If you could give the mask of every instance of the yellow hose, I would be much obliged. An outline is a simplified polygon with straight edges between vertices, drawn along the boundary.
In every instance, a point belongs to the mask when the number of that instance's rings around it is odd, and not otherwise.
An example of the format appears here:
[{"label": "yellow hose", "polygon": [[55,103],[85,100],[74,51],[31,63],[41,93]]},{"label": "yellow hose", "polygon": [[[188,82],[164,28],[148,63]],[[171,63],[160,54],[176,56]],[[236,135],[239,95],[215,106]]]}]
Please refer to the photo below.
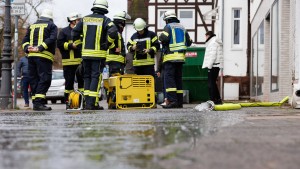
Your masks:
[{"label": "yellow hose", "polygon": [[261,102],[245,103],[238,103],[243,107],[266,107],[277,106],[281,106],[281,105],[289,100],[289,96],[287,96],[279,102]]},{"label": "yellow hose", "polygon": [[221,105],[216,105],[214,106],[214,110],[219,111],[234,110],[236,110],[241,109],[241,105],[239,104],[229,103],[225,103]]}]

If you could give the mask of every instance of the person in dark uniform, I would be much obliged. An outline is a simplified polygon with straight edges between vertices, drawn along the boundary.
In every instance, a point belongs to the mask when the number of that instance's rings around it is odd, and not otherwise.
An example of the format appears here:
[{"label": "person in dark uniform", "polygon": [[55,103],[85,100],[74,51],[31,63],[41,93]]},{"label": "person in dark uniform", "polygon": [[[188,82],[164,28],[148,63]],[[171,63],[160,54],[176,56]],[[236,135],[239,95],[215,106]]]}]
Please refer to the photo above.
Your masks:
[{"label": "person in dark uniform", "polygon": [[20,77],[21,77],[21,82],[22,86],[23,96],[25,103],[24,107],[29,107],[29,95],[28,91],[29,85],[30,79],[29,81],[28,64],[28,58],[27,53],[25,56],[21,57],[20,61],[18,62],[17,69],[17,76]]},{"label": "person in dark uniform", "polygon": [[116,13],[113,17],[113,21],[116,26],[118,29],[118,38],[113,42],[111,46],[109,46],[108,54],[106,59],[106,63],[109,67],[109,76],[113,76],[115,74],[124,74],[125,61],[126,53],[124,44],[124,40],[122,36],[122,33],[125,27],[125,23],[126,19],[131,19],[131,17],[124,11]]},{"label": "person in dark uniform", "polygon": [[163,106],[163,108],[182,108],[183,102],[182,74],[182,66],[185,61],[185,54],[187,47],[192,44],[190,37],[185,28],[181,25],[179,20],[178,20],[175,11],[168,11],[164,13],[164,18],[163,18],[166,22],[166,27],[165,25],[164,30],[158,39],[162,42],[164,57],[163,55],[164,82],[166,93],[166,99],[167,97],[166,105]]},{"label": "person in dark uniform", "polygon": [[[71,13],[69,17],[67,17],[69,24],[68,26],[62,29],[59,33],[57,42],[57,46],[59,49],[62,56],[62,60],[63,70],[65,81],[65,89],[64,93],[65,97],[66,107],[67,109],[69,104],[68,102],[69,94],[74,91],[74,87],[75,73],[78,66],[79,65],[80,65],[82,60],[81,55],[81,43],[77,41],[77,43],[74,43],[71,36],[72,29],[76,26],[76,24],[80,21],[81,17],[79,13],[75,12]],[[83,92],[83,81],[82,79],[78,79],[78,89]]]},{"label": "person in dark uniform", "polygon": [[103,110],[103,106],[99,106],[99,92],[101,85],[103,68],[105,67],[105,62],[108,48],[118,37],[118,31],[115,25],[109,18],[104,15],[108,13],[108,4],[106,0],[95,0],[92,8],[93,14],[88,15],[82,18],[81,22],[78,23],[72,32],[72,38],[75,43],[82,41],[82,54],[84,73],[84,87],[85,105],[85,109],[90,110]]},{"label": "person in dark uniform", "polygon": [[34,24],[30,25],[24,38],[22,43],[23,50],[24,48],[25,53],[28,53],[29,71],[30,87],[31,85],[32,94],[33,110],[52,110],[51,107],[45,106],[46,102],[46,93],[51,85],[52,75],[52,65],[54,58],[56,45],[57,35],[57,26],[53,22],[53,15],[51,10],[45,9],[42,13],[39,19]]},{"label": "person in dark uniform", "polygon": [[155,71],[154,67],[155,63],[154,56],[155,58],[155,53],[160,49],[160,45],[158,41],[157,35],[153,32],[148,30],[146,23],[143,19],[139,18],[138,18],[134,21],[133,25],[135,29],[137,32],[133,34],[131,38],[128,42],[127,44],[127,48],[129,52],[133,52],[133,62],[134,70],[135,74],[140,75],[151,75],[155,78]]}]

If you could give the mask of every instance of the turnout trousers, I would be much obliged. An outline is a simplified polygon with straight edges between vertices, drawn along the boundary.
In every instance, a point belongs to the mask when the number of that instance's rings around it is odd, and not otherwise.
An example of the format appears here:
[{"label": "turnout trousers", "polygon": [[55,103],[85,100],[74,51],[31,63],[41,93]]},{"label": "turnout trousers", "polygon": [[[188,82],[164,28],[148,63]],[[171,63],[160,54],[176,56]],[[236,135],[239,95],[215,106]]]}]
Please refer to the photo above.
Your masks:
[{"label": "turnout trousers", "polygon": [[101,86],[102,76],[103,69],[105,65],[105,59],[99,59],[95,60],[91,59],[83,59],[84,75],[83,74],[84,82],[84,94],[86,103],[86,107],[89,108],[93,107],[98,106],[99,98],[99,91]]},{"label": "turnout trousers", "polygon": [[173,102],[177,103],[178,106],[181,107],[183,103],[183,94],[182,75],[182,68],[183,62],[164,62],[164,83],[166,94],[166,98],[167,98],[169,102]]},{"label": "turnout trousers", "polygon": [[146,65],[144,66],[134,66],[134,73],[138,75],[150,75],[154,77],[155,77],[155,74],[154,65]]},{"label": "turnout trousers", "polygon": [[46,94],[51,84],[52,76],[52,62],[51,60],[39,57],[32,57],[32,56],[28,58],[29,68],[29,77],[32,94],[32,99],[33,105],[44,105],[46,102]]},{"label": "turnout trousers", "polygon": [[[65,92],[64,90],[65,101],[68,102],[68,98],[70,93],[74,91],[75,74],[78,67],[78,65],[68,65],[63,67],[63,73],[65,81]],[[78,85],[78,89],[79,91],[83,91],[83,80],[79,79],[77,79]]]},{"label": "turnout trousers", "polygon": [[113,76],[115,74],[119,74],[123,75],[124,73],[124,69],[125,65],[123,63],[111,61],[112,62],[108,62],[107,64],[109,67],[109,77]]}]

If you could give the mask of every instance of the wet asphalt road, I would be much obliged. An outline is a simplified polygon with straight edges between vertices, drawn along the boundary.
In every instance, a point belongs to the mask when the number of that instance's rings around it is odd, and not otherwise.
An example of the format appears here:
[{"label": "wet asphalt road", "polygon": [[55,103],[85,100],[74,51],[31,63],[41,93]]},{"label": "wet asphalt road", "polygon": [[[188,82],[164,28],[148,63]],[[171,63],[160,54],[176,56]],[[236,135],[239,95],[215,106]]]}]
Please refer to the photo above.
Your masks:
[{"label": "wet asphalt road", "polygon": [[[158,163],[159,159],[150,152],[164,147],[163,151],[167,151],[166,147],[182,143],[188,143],[190,148],[196,145],[197,141],[203,137],[210,135],[218,131],[222,127],[234,125],[242,121],[244,116],[242,112],[229,111],[225,113],[221,112],[200,112],[193,110],[193,106],[185,106],[185,109],[173,109],[169,110],[161,109],[117,110],[91,111],[75,111],[67,112],[60,108],[47,112],[32,112],[32,110],[24,110],[16,112],[0,112],[0,168],[10,169],[19,168],[25,169],[42,168],[52,169],[71,168],[87,168],[91,169],[95,168],[116,169],[158,169],[162,167]],[[171,157],[173,153],[165,153],[165,156],[159,156],[163,159],[167,159]]]}]

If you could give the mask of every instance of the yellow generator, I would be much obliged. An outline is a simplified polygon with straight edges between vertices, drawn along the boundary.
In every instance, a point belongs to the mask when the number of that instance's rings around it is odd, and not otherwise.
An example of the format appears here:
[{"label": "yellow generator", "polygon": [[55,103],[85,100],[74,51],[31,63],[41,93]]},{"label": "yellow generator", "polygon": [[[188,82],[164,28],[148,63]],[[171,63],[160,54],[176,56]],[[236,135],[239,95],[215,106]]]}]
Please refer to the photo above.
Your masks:
[{"label": "yellow generator", "polygon": [[114,76],[104,81],[104,85],[107,90],[108,88],[108,95],[107,100],[109,109],[119,109],[142,108],[153,108],[155,105],[155,97],[154,78],[149,75],[122,75],[118,76]]}]

